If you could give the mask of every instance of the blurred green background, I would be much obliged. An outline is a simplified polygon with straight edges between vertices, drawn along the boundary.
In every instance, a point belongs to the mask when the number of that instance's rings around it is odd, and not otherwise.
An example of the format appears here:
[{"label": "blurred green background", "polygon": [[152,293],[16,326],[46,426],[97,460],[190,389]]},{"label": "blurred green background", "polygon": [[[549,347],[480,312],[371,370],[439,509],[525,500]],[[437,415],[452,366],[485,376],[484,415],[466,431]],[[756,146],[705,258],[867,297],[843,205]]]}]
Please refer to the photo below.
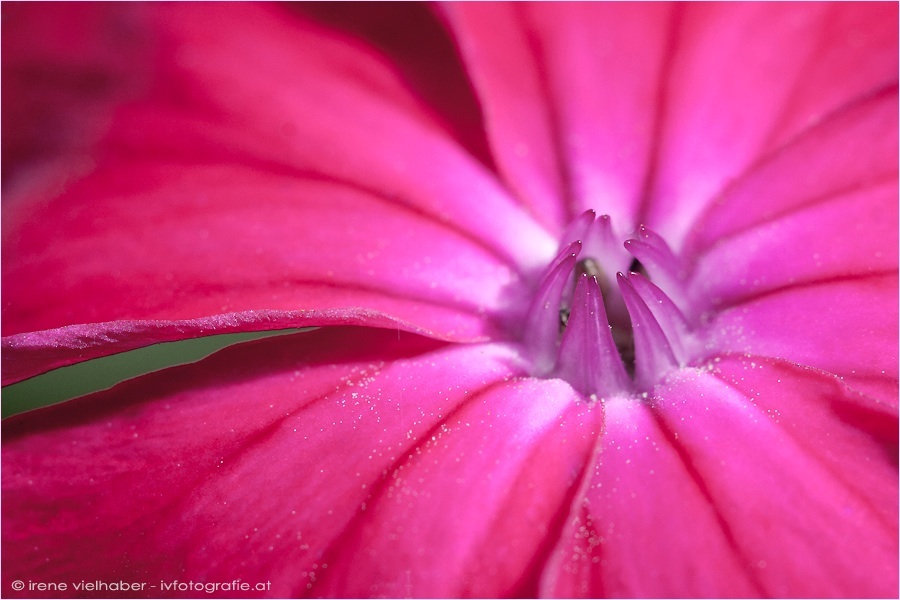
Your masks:
[{"label": "blurred green background", "polygon": [[197,361],[225,347],[251,340],[303,331],[303,329],[217,335],[175,342],[169,342],[92,360],[66,367],[2,388],[0,403],[3,418],[34,409],[55,404],[94,392],[109,388],[124,380],[165,368]]}]

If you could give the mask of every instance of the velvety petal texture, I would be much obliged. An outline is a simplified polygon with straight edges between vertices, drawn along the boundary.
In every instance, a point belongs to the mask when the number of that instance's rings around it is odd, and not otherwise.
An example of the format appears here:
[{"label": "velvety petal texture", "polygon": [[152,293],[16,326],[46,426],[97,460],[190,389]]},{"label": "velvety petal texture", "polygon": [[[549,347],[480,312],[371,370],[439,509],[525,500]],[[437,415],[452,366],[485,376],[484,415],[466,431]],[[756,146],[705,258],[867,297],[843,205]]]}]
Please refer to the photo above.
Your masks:
[{"label": "velvety petal texture", "polygon": [[836,3],[766,5],[761,3],[729,4],[584,3],[460,4],[445,8],[485,109],[485,123],[499,168],[544,221],[560,226],[588,207],[609,213],[630,227],[644,220],[678,248],[700,210],[760,158],[778,149],[815,122],[876,91],[896,85],[898,65],[896,46],[897,5],[864,5]]},{"label": "velvety petal texture", "polygon": [[785,358],[837,374],[856,388],[896,404],[898,372],[897,318],[898,218],[897,159],[898,151],[897,92],[895,87],[858,101],[820,121],[770,157],[760,162],[713,203],[695,226],[688,246],[692,272],[687,283],[698,318],[708,309],[710,347]]},{"label": "velvety petal texture", "polygon": [[203,337],[208,335],[287,328],[302,328],[310,326],[349,325],[354,324],[403,330],[416,328],[407,323],[392,320],[379,313],[362,309],[322,311],[252,311],[219,315],[206,318],[178,321],[119,321],[95,324],[75,325],[57,329],[13,335],[3,338],[3,385],[20,381],[53,369],[96,358],[160,343]]},{"label": "velvety petal texture", "polygon": [[[713,205],[695,228],[694,244],[705,248],[692,251],[695,295],[715,307],[785,287],[818,282],[851,275],[878,275],[898,270],[897,210],[897,162],[890,159],[898,154],[897,88],[861,102],[809,129],[802,137],[750,171]],[[770,258],[789,254],[792,260],[774,261]]]},{"label": "velvety petal texture", "polygon": [[482,103],[489,140],[500,171],[539,220],[560,229],[576,215],[591,207],[611,216],[617,226],[627,230],[636,225],[648,172],[653,159],[654,124],[660,107],[661,79],[670,50],[673,6],[649,3],[454,3],[442,5]]},{"label": "velvety petal texture", "polygon": [[860,395],[826,375],[782,361],[753,356],[715,357],[710,367],[674,373],[644,402],[631,398],[615,398],[606,402],[604,432],[573,518],[553,559],[543,592],[555,596],[667,597],[673,595],[688,597],[886,597],[897,590],[897,409],[871,406]]},{"label": "velvety petal texture", "polygon": [[877,277],[851,278],[816,285],[791,288],[757,298],[720,313],[709,327],[710,346],[738,352],[748,352],[784,358],[833,373],[855,388],[889,404],[897,405],[898,358],[897,343],[898,318],[896,311],[889,308],[897,301],[898,280],[896,273]]},{"label": "velvety petal texture", "polygon": [[[4,586],[23,574],[50,581],[78,571],[103,580],[155,581],[185,574],[204,581],[272,581],[271,595],[499,596],[526,592],[535,585],[533,569],[559,528],[600,428],[601,407],[584,405],[564,382],[524,379],[516,352],[497,345],[451,346],[398,332],[326,327],[316,331],[235,346],[203,362],[147,376],[49,411],[15,417],[4,424],[4,513],[16,515],[16,528],[4,528]],[[70,542],[72,535],[85,538],[83,552],[72,556]],[[407,578],[393,575],[399,564],[408,569]],[[485,539],[505,540],[484,547]],[[478,488],[478,503],[469,497]]]},{"label": "velvety petal texture", "polygon": [[[895,3],[533,3],[360,6],[286,6],[250,3],[82,5],[64,9],[72,27],[61,26],[40,4],[4,6],[4,167],[2,288],[3,384],[20,381],[54,368],[157,343],[223,333],[301,328],[309,330],[235,345],[201,360],[122,382],[111,389],[6,419],[2,423],[3,591],[16,581],[144,581],[133,597],[247,597],[247,590],[164,589],[170,581],[266,583],[253,597],[896,597],[898,592],[898,247],[898,9]],[[22,596],[99,595],[29,589]]]},{"label": "velvety petal texture", "polygon": [[773,152],[819,120],[886,86],[896,85],[898,68],[896,47],[898,14],[896,4],[862,5],[854,3],[781,4],[747,3],[738,4],[681,4],[674,56],[667,73],[666,110],[659,129],[659,157],[645,220],[678,248],[700,210],[735,178],[739,178],[758,159]]},{"label": "velvety petal texture", "polygon": [[[221,314],[260,311],[366,309],[441,338],[473,340],[496,335],[496,313],[518,307],[528,289],[521,277],[554,251],[552,239],[517,207],[479,164],[458,149],[373,49],[328,35],[272,6],[235,5],[211,14],[197,5],[158,5],[151,12],[160,57],[152,65],[157,73],[151,101],[121,107],[99,151],[112,156],[83,177],[67,181],[61,190],[27,188],[7,200],[4,219],[4,271],[4,335],[115,321],[186,321]],[[291,327],[291,323],[267,321],[264,327]]]}]

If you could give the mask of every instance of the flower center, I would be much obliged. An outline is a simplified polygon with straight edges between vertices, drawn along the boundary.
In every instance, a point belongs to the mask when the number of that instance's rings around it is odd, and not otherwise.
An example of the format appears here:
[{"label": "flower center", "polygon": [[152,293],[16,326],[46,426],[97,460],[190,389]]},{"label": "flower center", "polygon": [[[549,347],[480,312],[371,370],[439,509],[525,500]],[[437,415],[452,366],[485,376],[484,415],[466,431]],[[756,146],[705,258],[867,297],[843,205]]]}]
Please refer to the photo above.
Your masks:
[{"label": "flower center", "polygon": [[526,319],[524,341],[536,376],[563,378],[580,392],[593,398],[648,390],[668,372],[684,364],[694,343],[687,321],[678,304],[683,305],[682,269],[678,259],[660,236],[642,225],[630,236],[617,236],[607,215],[596,217],[594,211],[587,211],[572,223],[563,234],[558,254],[544,272]]}]

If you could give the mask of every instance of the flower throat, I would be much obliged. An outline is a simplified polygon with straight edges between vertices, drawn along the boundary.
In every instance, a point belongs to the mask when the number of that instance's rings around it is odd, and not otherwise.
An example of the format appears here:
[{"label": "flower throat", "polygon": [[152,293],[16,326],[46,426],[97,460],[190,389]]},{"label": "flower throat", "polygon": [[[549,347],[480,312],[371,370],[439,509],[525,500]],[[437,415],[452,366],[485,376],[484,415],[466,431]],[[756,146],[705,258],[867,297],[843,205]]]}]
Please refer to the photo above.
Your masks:
[{"label": "flower throat", "polygon": [[524,340],[536,376],[563,378],[581,393],[594,398],[648,390],[669,371],[685,363],[693,341],[687,321],[679,306],[683,301],[682,269],[677,258],[662,238],[642,225],[623,244],[613,230],[610,218],[587,211],[575,220],[563,233],[558,254],[543,273],[536,294],[527,314]]}]

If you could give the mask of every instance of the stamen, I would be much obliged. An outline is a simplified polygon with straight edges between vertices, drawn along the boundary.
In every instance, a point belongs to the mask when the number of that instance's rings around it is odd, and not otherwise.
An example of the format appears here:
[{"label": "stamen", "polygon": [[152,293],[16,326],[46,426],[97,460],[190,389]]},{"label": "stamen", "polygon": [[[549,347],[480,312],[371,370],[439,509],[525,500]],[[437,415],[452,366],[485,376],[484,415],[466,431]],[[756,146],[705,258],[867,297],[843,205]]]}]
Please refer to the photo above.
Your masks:
[{"label": "stamen", "polygon": [[[662,238],[643,226],[622,246],[607,215],[596,217],[594,211],[586,211],[568,227],[562,237],[561,250],[544,273],[527,316],[522,340],[527,348],[534,376],[563,378],[581,393],[592,398],[648,390],[667,373],[690,360],[696,341],[690,331],[689,323],[678,304],[683,297],[681,263]],[[646,269],[647,278],[635,272],[626,276],[620,271],[630,264]],[[619,272],[614,280],[612,266]]]},{"label": "stamen", "polygon": [[[588,236],[589,229],[592,228],[595,221],[596,215],[595,210],[589,209],[576,218],[566,229],[561,238],[560,249],[566,248],[571,244],[577,241],[582,243],[582,255],[583,253],[583,242]],[[564,327],[570,311],[568,300],[572,298],[574,292],[575,282],[575,277],[569,279],[563,293],[564,305],[560,309],[561,325],[560,334]]]},{"label": "stamen", "polygon": [[551,372],[556,362],[561,316],[561,311],[567,309],[562,299],[567,283],[570,279],[582,244],[577,241],[570,244],[559,253],[546,271],[528,315],[525,332],[525,342],[532,354],[531,358],[536,370],[536,375],[541,376]]},{"label": "stamen", "polygon": [[599,264],[603,266],[606,273],[610,274],[610,283],[612,283],[611,274],[625,269],[631,260],[631,256],[625,251],[622,245],[622,237],[616,235],[613,229],[610,215],[600,215],[588,229],[584,241],[584,254],[597,260]]},{"label": "stamen", "polygon": [[566,229],[560,239],[560,250],[577,241],[581,242],[586,239],[586,235],[589,227],[593,224],[596,217],[595,210],[589,209],[576,218]]},{"label": "stamen", "polygon": [[680,307],[685,307],[682,277],[683,269],[680,261],[661,237],[646,227],[642,225],[637,230],[638,239],[629,239],[624,244],[627,251],[639,261],[651,279],[656,282],[667,291],[667,295]]},{"label": "stamen", "polygon": [[583,394],[603,396],[631,390],[632,384],[624,368],[608,322],[599,285],[595,277],[582,273],[578,278],[572,302],[572,311],[561,342],[556,373]]},{"label": "stamen", "polygon": [[635,348],[635,382],[639,388],[645,389],[650,387],[678,365],[668,340],[653,314],[627,277],[622,273],[618,273],[617,278],[622,295],[631,317]]},{"label": "stamen", "polygon": [[662,290],[640,274],[632,272],[627,278],[650,311],[665,335],[676,359],[681,367],[686,363],[694,338],[690,332],[689,324],[681,311]]}]

